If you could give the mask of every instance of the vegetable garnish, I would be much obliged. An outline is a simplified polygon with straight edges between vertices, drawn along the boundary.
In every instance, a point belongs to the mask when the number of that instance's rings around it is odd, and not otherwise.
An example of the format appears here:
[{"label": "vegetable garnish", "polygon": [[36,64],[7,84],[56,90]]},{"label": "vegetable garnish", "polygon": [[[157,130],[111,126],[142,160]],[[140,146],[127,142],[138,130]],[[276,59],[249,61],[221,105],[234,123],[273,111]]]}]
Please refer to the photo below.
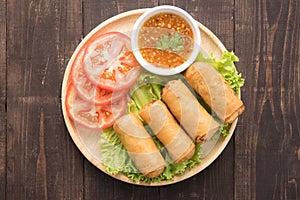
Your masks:
[{"label": "vegetable garnish", "polygon": [[105,33],[87,42],[87,48],[85,49],[85,53],[82,59],[82,65],[85,73],[88,79],[96,86],[106,90],[113,91],[118,91],[125,90],[133,85],[136,79],[140,75],[141,68],[139,64],[136,60],[130,48],[130,38],[126,35],[122,33],[118,32],[108,32],[110,33]]},{"label": "vegetable garnish", "polygon": [[156,48],[165,51],[163,50],[171,49],[173,51],[179,52],[183,50],[183,41],[181,36],[177,33],[176,32],[173,36],[165,35],[161,36],[159,41],[156,42]]},{"label": "vegetable garnish", "polygon": [[230,126],[229,124],[222,124],[216,133],[212,136],[210,140],[213,141],[217,140],[221,134],[224,138],[225,137],[229,134],[229,130]]},{"label": "vegetable garnish", "polygon": [[216,68],[219,72],[225,79],[230,85],[231,87],[235,92],[235,93],[239,94],[240,86],[241,88],[244,84],[244,80],[241,75],[241,73],[238,73],[234,65],[234,62],[238,62],[239,60],[237,56],[232,52],[224,51],[224,52],[220,60],[217,60],[212,53],[209,57],[205,57],[200,51],[196,59],[196,62],[204,62],[209,64]]},{"label": "vegetable garnish", "polygon": [[134,56],[130,48],[130,38],[125,34],[118,32],[109,32],[104,34],[98,33],[89,39],[80,50],[72,65],[70,76],[70,82],[66,94],[66,107],[69,118],[77,125],[87,128],[100,130],[112,126],[117,118],[123,115],[126,109],[127,101],[127,94],[129,89],[135,82],[141,72],[141,68]]},{"label": "vegetable garnish", "polygon": [[153,100],[160,100],[161,98],[161,92],[163,87],[168,81],[176,79],[183,78],[184,77],[180,74],[166,77],[164,77],[157,75],[144,71],[143,71],[139,77],[134,85],[132,86],[130,90],[131,98],[134,102],[138,110],[139,110],[147,103]]},{"label": "vegetable garnish", "polygon": [[66,99],[65,104],[68,115],[73,122],[77,125],[93,130],[100,130],[104,129],[113,125],[116,119],[120,117],[124,114],[126,110],[127,100],[126,95],[119,100],[110,104],[100,105],[96,105],[81,98],[76,91],[73,84],[69,84],[66,94]]},{"label": "vegetable garnish", "polygon": [[229,133],[229,129],[227,128],[230,128],[229,124],[223,124],[219,130],[222,136],[226,137]]}]

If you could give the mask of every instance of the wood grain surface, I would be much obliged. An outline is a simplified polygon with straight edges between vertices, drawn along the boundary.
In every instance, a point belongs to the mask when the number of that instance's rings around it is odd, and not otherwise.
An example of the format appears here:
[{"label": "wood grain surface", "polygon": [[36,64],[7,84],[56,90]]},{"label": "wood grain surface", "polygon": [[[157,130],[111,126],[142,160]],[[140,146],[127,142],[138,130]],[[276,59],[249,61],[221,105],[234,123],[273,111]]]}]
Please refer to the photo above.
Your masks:
[{"label": "wood grain surface", "polygon": [[246,79],[246,83],[242,90],[243,98],[248,110],[253,111],[243,116],[239,122],[240,129],[236,129],[235,146],[235,195],[237,199],[299,199],[300,155],[300,117],[299,113],[300,107],[299,99],[300,79],[300,50],[300,1],[295,1],[247,1],[236,3],[235,38],[235,50],[240,57],[239,68]]},{"label": "wood grain surface", "polygon": [[[41,0],[37,1],[0,0],[0,161],[0,199],[156,199],[289,199],[300,199],[300,32],[300,2],[296,0],[258,0],[254,1],[218,0],[213,1],[195,0],[188,1],[172,0],[137,1],[121,0],[106,1],[102,0]],[[246,80],[245,85],[242,89],[242,98],[246,106],[246,111],[240,118],[233,137],[225,150],[214,163],[202,172],[182,182],[162,187],[147,187],[131,185],[114,179],[99,170],[86,160],[74,144],[65,126],[61,110],[60,93],[64,71],[73,52],[83,37],[92,29],[105,20],[119,13],[130,10],[155,6],[164,4],[176,5],[186,10],[197,20],[205,25],[218,36],[228,50],[233,50],[240,59],[236,66]]]},{"label": "wood grain surface", "polygon": [[0,196],[6,198],[6,169],[7,171],[6,162],[6,145],[7,147],[6,138],[6,115],[7,111],[6,106],[6,90],[6,66],[7,68],[6,59],[6,19],[7,21],[6,14],[6,1],[4,0],[0,0],[0,50],[1,48],[0,55]]}]

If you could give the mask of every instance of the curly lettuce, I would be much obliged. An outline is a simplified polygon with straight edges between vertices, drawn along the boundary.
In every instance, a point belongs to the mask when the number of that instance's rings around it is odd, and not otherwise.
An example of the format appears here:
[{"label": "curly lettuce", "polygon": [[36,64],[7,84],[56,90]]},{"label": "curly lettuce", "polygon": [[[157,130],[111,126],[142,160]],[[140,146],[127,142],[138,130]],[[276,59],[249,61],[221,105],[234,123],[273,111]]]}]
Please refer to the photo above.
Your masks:
[{"label": "curly lettuce", "polygon": [[244,80],[242,77],[241,73],[238,73],[234,65],[234,62],[238,62],[239,60],[237,56],[232,52],[224,51],[224,52],[220,60],[217,60],[212,53],[209,57],[205,57],[202,53],[199,53],[196,59],[197,62],[204,62],[209,64],[213,66],[225,79],[236,93],[239,94],[240,89],[244,84]]}]

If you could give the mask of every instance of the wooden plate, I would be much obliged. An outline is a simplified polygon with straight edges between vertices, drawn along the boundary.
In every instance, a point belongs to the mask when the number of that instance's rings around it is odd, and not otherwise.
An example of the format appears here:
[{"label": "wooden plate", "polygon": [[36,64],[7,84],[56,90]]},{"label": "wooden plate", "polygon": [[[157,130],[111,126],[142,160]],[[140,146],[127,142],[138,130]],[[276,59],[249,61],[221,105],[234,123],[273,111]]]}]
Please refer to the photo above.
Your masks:
[{"label": "wooden plate", "polygon": [[[99,142],[101,131],[91,131],[75,126],[68,116],[65,105],[66,91],[69,81],[70,70],[75,58],[79,51],[89,38],[99,31],[104,32],[119,31],[131,36],[130,34],[133,26],[138,17],[148,9],[140,9],[136,10],[130,11],[117,15],[105,21],[92,30],[81,42],[76,49],[69,62],[65,72],[62,87],[62,109],[65,122],[71,137],[79,149],[88,160],[103,172],[107,173],[101,162],[101,153],[99,145]],[[172,184],[184,180],[200,172],[207,167],[219,156],[226,146],[230,139],[236,126],[237,120],[230,126],[230,133],[226,138],[221,137],[210,144],[206,144],[212,146],[211,150],[205,152],[205,157],[201,159],[201,164],[198,165],[191,170],[187,170],[183,175],[175,177],[173,181],[165,181],[158,183],[153,183],[149,184],[141,183],[138,185],[157,186]],[[220,58],[224,50],[226,50],[224,46],[221,42],[210,30],[200,23],[198,23],[201,35],[201,48],[208,54],[212,53],[216,58]],[[123,175],[118,175],[114,176],[110,174],[108,175],[128,183],[137,184]]]}]

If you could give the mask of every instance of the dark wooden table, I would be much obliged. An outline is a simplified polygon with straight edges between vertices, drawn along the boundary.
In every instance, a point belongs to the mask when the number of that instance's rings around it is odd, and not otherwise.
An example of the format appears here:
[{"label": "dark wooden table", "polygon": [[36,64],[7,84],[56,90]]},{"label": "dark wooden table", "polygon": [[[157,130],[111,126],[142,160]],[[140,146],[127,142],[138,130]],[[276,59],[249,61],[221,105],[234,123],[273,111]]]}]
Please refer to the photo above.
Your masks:
[{"label": "dark wooden table", "polygon": [[[8,0],[0,0],[0,160],[0,199],[149,199],[285,199],[300,199],[300,34],[300,0],[260,0],[252,1],[242,0],[194,1],[158,0],[149,1],[93,0],[39,0],[34,1]],[[151,7],[164,4],[172,4],[187,10],[196,19],[205,25],[219,37],[228,50],[233,50],[241,60],[236,66],[246,80],[245,85],[242,89],[242,97],[247,109],[240,118],[234,136],[220,157],[204,171],[185,181],[164,187],[145,187],[132,185],[116,180],[105,174],[88,162],[74,144],[66,128],[63,118],[60,99],[61,87],[64,71],[74,50],[84,36],[93,28],[104,20],[122,12],[139,8]]]}]

